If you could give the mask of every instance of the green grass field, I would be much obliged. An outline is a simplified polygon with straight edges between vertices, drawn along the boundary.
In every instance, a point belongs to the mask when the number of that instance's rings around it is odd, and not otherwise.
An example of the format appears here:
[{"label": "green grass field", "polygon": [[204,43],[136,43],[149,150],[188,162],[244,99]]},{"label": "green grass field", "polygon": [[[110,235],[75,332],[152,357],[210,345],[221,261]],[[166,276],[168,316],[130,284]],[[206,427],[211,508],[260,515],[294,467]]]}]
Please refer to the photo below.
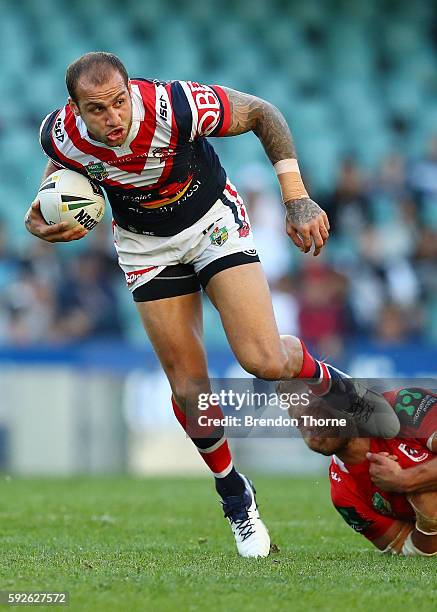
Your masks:
[{"label": "green grass field", "polygon": [[111,478],[59,480],[12,480],[2,477],[0,481],[1,552],[0,574],[2,590],[69,590],[70,609],[99,611],[170,610],[232,611],[259,610],[291,610],[295,611],[328,610],[392,611],[402,609],[437,610],[437,559],[410,559],[379,556],[364,539],[348,528],[330,505],[325,479],[257,478],[258,502],[273,539],[280,550],[265,560],[244,560],[237,557],[229,527],[223,519],[211,482],[204,479],[145,479]]}]

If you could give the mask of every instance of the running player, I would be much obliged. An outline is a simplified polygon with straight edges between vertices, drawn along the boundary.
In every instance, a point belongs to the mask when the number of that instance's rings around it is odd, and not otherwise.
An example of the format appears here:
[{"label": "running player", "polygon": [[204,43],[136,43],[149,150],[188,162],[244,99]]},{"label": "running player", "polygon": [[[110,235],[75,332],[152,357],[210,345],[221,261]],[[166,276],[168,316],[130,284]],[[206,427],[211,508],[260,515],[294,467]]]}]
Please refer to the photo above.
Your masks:
[{"label": "running player", "polygon": [[[41,145],[49,159],[44,178],[60,167],[76,170],[103,185],[113,211],[114,240],[120,264],[144,326],[171,384],[173,409],[181,425],[187,429],[186,408],[195,404],[199,391],[208,392],[207,362],[202,341],[201,286],[219,311],[230,345],[242,367],[259,378],[270,379],[311,378],[319,385],[314,392],[328,393],[340,390],[345,410],[363,415],[368,427],[384,436],[396,434],[398,423],[380,396],[353,383],[336,370],[315,360],[297,338],[278,335],[267,284],[256,252],[246,208],[206,137],[233,136],[251,131],[257,135],[277,173],[286,210],[286,230],[296,246],[307,254],[314,245],[314,255],[318,255],[328,239],[329,225],[325,212],[309,197],[301,179],[292,138],[284,118],[276,108],[264,100],[223,87],[202,85],[194,82],[129,79],[123,63],[113,54],[94,52],[82,56],[68,67],[65,79],[70,98],[66,106],[49,114],[41,125]],[[213,475],[241,556],[266,556],[269,551],[269,535],[258,515],[254,489],[249,480],[235,470],[222,427],[190,436]],[[33,202],[24,220],[30,233],[50,242],[78,240],[87,234],[84,228],[67,229],[63,223],[48,227],[41,215],[38,201]]]},{"label": "running player", "polygon": [[[309,448],[324,455],[332,455],[329,471],[332,503],[350,527],[367,538],[382,552],[410,556],[416,555],[429,556],[437,555],[437,395],[422,388],[405,388],[384,394],[400,417],[401,427],[399,437],[392,439],[344,437],[337,428],[325,427],[321,429],[303,427],[301,422],[300,431]],[[327,411],[318,398],[305,413],[320,416]]]}]

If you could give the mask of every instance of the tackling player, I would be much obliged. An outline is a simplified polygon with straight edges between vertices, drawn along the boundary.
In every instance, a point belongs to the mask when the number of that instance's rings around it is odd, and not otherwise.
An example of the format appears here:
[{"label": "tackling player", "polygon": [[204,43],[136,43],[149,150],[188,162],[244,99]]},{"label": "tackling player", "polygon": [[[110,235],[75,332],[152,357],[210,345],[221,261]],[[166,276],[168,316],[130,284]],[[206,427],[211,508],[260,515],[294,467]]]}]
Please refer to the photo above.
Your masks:
[{"label": "tackling player", "polygon": [[[206,137],[229,137],[252,131],[257,135],[278,176],[286,212],[286,231],[297,247],[307,254],[314,245],[314,255],[318,255],[329,237],[329,223],[325,212],[309,197],[302,182],[291,135],[283,116],[273,105],[261,99],[223,87],[203,85],[195,82],[130,79],[122,62],[112,54],[97,51],[82,56],[68,67],[66,74],[69,103],[46,116],[41,127],[41,146],[49,159],[44,178],[61,166],[75,170],[102,184],[112,208],[114,240],[120,264],[144,326],[170,382],[174,412],[182,426],[187,429],[187,407],[195,405],[199,392],[209,392],[206,356],[202,341],[201,286],[218,310],[232,350],[243,367],[257,377],[276,380],[297,377],[314,379],[316,393],[340,393],[345,411],[362,416],[366,426],[375,433],[389,436],[397,432],[398,422],[382,397],[348,380],[342,373],[314,359],[298,338],[278,334],[267,283],[256,252],[247,211]],[[269,551],[269,536],[257,512],[254,489],[249,481],[234,468],[222,427],[190,436],[213,474],[241,556],[266,556]],[[87,232],[83,228],[67,229],[63,223],[48,227],[40,212],[38,200],[33,203],[25,217],[26,228],[34,235],[49,242],[80,240]]]},{"label": "tackling player", "polygon": [[[381,552],[409,556],[437,556],[437,395],[427,390],[419,388],[405,388],[384,394],[400,418],[401,430],[397,438],[387,440],[375,438],[344,437],[337,428],[325,427],[317,429],[300,426],[300,433],[311,450],[332,457],[329,472],[331,487],[331,498],[334,506],[348,525],[371,541]],[[327,411],[318,398],[305,412],[322,416]]]}]

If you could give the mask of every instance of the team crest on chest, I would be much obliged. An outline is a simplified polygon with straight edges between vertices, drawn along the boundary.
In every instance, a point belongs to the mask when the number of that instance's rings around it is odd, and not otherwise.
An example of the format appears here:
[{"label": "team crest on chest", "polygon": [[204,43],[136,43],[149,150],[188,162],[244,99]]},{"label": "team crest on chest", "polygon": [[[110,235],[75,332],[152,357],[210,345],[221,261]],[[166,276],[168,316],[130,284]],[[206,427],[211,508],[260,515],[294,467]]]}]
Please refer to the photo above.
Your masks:
[{"label": "team crest on chest", "polygon": [[109,175],[102,162],[91,162],[85,166],[86,171],[90,178],[99,181],[106,179]]},{"label": "team crest on chest", "polygon": [[228,237],[228,231],[226,227],[219,228],[217,225],[212,232],[209,237],[210,237],[211,244],[217,246],[221,246],[227,241]]}]

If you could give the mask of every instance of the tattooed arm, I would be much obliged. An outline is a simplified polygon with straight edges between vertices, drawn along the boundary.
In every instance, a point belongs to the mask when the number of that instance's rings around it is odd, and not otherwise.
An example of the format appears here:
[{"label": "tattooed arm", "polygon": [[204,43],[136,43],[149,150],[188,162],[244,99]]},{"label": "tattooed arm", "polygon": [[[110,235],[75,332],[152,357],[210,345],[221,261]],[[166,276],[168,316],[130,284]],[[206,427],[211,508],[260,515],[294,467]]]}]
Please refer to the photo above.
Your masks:
[{"label": "tattooed arm", "polygon": [[[228,88],[222,87],[229,99],[231,119],[229,129],[224,136],[233,136],[253,131],[260,140],[267,155],[273,165],[282,160],[297,158],[293,140],[288,126],[281,112],[274,106],[268,102],[254,96],[236,91]],[[296,199],[289,199],[284,202],[286,210],[286,231],[296,246],[306,253],[310,250],[314,241],[314,255],[318,255],[329,237],[329,223],[326,213],[312,200],[307,196]]]}]

